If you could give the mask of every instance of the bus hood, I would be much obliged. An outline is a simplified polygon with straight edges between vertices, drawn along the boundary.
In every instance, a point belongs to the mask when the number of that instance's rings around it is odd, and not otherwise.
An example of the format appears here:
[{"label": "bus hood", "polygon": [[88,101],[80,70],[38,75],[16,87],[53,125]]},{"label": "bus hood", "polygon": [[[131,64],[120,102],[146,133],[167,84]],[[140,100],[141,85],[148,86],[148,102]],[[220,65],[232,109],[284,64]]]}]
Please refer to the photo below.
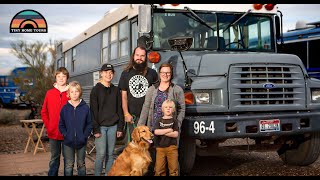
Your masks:
[{"label": "bus hood", "polygon": [[[189,54],[183,55],[184,59],[189,72],[192,72],[191,77],[195,75],[200,76],[212,76],[227,75],[229,70],[230,65],[235,64],[288,64],[301,66],[305,74],[306,72],[304,66],[298,56],[289,54],[264,53],[229,53],[211,54],[197,55],[193,55]],[[183,71],[182,63],[179,63],[176,70],[180,69]],[[179,57],[179,61],[181,61],[181,57]]]}]

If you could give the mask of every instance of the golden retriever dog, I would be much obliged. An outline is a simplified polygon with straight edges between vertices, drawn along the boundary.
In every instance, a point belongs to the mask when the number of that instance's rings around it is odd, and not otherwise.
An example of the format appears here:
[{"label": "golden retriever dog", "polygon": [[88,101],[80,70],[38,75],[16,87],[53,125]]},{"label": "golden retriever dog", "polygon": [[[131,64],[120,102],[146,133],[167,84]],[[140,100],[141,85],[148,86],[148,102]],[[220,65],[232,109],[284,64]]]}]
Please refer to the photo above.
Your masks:
[{"label": "golden retriever dog", "polygon": [[133,131],[131,137],[132,137],[132,141],[127,145],[123,151],[116,159],[108,174],[106,175],[111,176],[140,176],[144,175],[147,171],[148,167],[152,160],[150,154],[148,150],[149,147],[152,142],[153,135],[150,131],[149,127],[145,126],[137,126]]}]

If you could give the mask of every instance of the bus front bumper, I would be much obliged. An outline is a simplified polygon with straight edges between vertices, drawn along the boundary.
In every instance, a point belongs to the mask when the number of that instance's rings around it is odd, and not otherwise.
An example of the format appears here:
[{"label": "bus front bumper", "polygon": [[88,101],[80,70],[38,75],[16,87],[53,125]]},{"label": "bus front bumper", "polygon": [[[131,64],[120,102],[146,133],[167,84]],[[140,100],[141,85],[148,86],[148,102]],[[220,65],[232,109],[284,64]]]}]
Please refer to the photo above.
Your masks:
[{"label": "bus front bumper", "polygon": [[257,137],[280,135],[302,134],[303,133],[320,131],[320,111],[312,112],[307,111],[301,112],[282,112],[266,113],[248,114],[226,115],[193,116],[186,116],[183,122],[182,129],[189,136],[194,137],[198,139],[215,139],[234,138]]}]

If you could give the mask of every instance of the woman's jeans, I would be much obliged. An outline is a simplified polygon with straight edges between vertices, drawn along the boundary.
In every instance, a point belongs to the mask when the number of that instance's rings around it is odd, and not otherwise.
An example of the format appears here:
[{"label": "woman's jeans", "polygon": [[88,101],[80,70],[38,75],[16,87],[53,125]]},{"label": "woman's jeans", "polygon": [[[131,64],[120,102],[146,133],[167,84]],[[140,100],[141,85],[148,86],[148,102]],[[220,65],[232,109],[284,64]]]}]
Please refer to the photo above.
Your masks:
[{"label": "woman's jeans", "polygon": [[60,163],[60,158],[62,146],[62,140],[59,140],[49,139],[51,154],[51,158],[49,163],[49,167],[48,176],[58,176],[59,169]]},{"label": "woman's jeans", "polygon": [[104,159],[106,161],[105,164],[105,174],[106,176],[114,162],[114,157],[113,153],[115,146],[116,141],[117,123],[116,125],[107,127],[105,126],[101,126],[100,129],[101,133],[101,137],[97,138],[95,138],[96,151],[95,170],[95,176],[100,176],[102,172]]},{"label": "woman's jeans", "polygon": [[65,145],[63,145],[64,164],[64,175],[67,176],[73,176],[73,172],[75,160],[75,154],[77,158],[77,168],[78,176],[85,176],[86,174],[85,156],[86,154],[86,146],[81,147],[83,148],[77,149],[73,148]]}]

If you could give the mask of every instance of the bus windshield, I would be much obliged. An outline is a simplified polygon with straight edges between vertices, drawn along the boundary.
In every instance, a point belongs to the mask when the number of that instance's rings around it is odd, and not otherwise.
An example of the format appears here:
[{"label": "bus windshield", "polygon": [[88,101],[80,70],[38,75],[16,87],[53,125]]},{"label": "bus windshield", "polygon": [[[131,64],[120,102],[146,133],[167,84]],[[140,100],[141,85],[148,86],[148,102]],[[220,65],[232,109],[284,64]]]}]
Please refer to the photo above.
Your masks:
[{"label": "bus windshield", "polygon": [[232,14],[209,12],[196,12],[196,14],[199,18],[195,17],[191,12],[179,11],[162,11],[160,12],[155,12],[153,20],[153,34],[154,36],[153,49],[162,49],[166,50],[170,48],[168,41],[169,38],[180,36],[188,36],[193,38],[193,43],[190,49],[197,50],[227,50],[232,51],[236,50],[241,51],[268,51],[275,52],[273,31],[272,30],[272,22],[271,17],[265,15],[249,14],[241,18],[240,18],[243,14],[240,13],[236,14]]}]

